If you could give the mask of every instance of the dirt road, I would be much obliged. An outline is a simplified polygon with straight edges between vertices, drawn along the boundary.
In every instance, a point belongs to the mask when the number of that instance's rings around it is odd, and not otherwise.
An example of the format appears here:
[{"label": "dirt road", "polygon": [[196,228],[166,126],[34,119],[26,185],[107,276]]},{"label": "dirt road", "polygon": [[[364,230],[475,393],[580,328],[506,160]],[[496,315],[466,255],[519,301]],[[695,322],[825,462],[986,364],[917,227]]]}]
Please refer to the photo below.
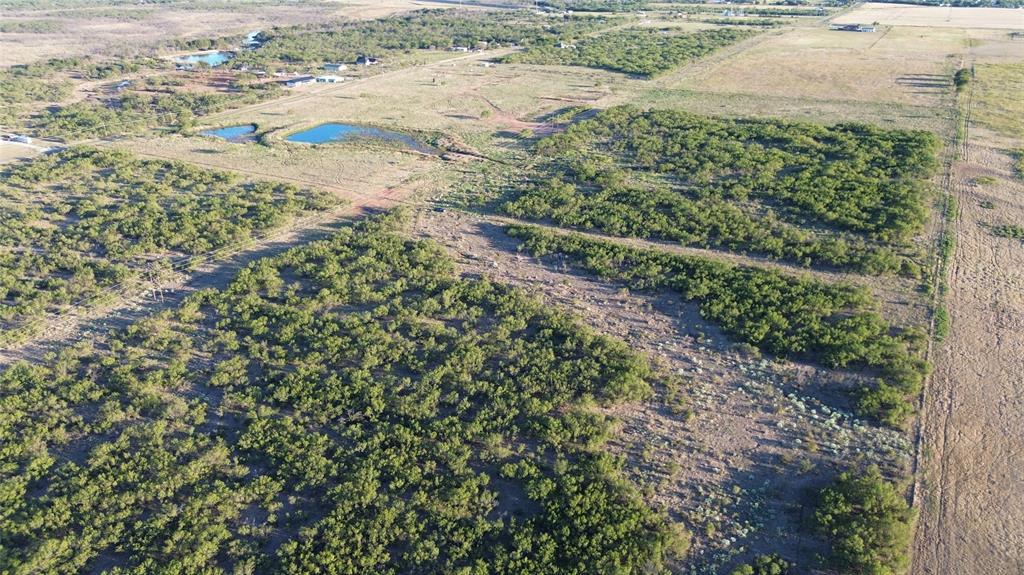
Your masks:
[{"label": "dirt road", "polygon": [[[953,188],[961,211],[955,225],[957,247],[950,267],[947,303],[951,316],[951,335],[935,354],[936,368],[926,400],[922,430],[924,439],[923,496],[912,574],[952,574],[1019,575],[1024,572],[1024,242],[994,236],[987,225],[1024,223],[1024,184],[1013,175],[1009,156],[988,144],[991,139],[971,128],[962,159],[954,165]],[[977,181],[985,175],[995,182]]]}]

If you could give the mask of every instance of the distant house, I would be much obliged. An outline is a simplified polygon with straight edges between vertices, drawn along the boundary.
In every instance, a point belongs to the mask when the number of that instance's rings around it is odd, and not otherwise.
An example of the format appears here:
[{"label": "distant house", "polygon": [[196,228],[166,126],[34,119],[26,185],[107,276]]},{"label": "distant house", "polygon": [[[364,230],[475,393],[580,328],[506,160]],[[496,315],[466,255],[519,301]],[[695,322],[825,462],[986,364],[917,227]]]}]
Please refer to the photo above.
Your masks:
[{"label": "distant house", "polygon": [[454,46],[450,48],[450,51],[455,52],[469,52],[469,47],[463,46]]},{"label": "distant house", "polygon": [[347,69],[349,67],[345,64],[341,63],[336,63],[328,62],[323,65],[323,68],[327,71],[342,71]]},{"label": "distant house", "polygon": [[262,44],[262,40],[260,39],[261,31],[255,31],[248,33],[242,44],[243,48],[252,49],[259,48]]},{"label": "distant house", "polygon": [[333,75],[322,75],[316,77],[315,80],[318,83],[339,83],[344,81],[347,79],[344,77]]},{"label": "distant house", "polygon": [[305,84],[314,83],[317,79],[313,76],[299,76],[285,81],[285,85],[288,87],[294,87]]},{"label": "distant house", "polygon": [[862,32],[872,33],[876,31],[875,26],[858,24],[829,24],[829,30],[839,31]]},{"label": "distant house", "polygon": [[359,55],[355,62],[356,65],[369,66],[378,64],[379,59],[364,55]]}]

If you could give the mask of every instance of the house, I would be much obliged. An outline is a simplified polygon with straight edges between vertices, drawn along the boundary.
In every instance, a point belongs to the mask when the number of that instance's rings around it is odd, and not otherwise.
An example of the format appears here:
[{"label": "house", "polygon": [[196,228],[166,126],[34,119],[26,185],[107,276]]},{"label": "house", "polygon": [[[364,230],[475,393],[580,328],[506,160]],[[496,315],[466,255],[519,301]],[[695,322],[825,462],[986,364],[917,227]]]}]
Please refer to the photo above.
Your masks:
[{"label": "house", "polygon": [[469,47],[463,46],[454,46],[449,49],[449,50],[453,52],[469,52]]},{"label": "house", "polygon": [[346,70],[348,66],[342,63],[338,63],[328,62],[323,65],[324,70],[329,71],[341,71]]},{"label": "house", "polygon": [[261,31],[255,31],[248,33],[242,44],[243,48],[252,49],[259,48],[262,44],[261,36]]},{"label": "house", "polygon": [[379,60],[375,58],[364,55],[359,55],[355,62],[356,65],[369,66],[378,64]]},{"label": "house", "polygon": [[312,83],[316,81],[315,77],[311,76],[299,76],[285,81],[285,85],[288,87],[295,87],[301,85]]},{"label": "house", "polygon": [[876,31],[875,26],[864,25],[860,24],[829,24],[829,30],[839,31],[862,32],[872,33]]},{"label": "house", "polygon": [[344,77],[333,75],[322,75],[316,77],[315,80],[318,83],[339,83],[344,81],[347,79]]}]

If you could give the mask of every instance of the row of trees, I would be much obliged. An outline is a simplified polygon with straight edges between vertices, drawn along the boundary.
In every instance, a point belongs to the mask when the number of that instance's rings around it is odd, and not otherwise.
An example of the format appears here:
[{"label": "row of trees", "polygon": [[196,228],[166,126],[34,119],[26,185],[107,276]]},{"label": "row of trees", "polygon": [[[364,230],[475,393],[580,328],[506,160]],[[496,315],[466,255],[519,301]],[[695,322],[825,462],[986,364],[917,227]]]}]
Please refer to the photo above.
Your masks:
[{"label": "row of trees", "polygon": [[178,162],[142,161],[125,152],[75,148],[10,167],[3,175],[0,192],[4,215],[0,233],[0,303],[0,334],[5,340],[24,336],[16,327],[106,288],[129,281],[152,267],[154,255],[166,263],[169,257],[200,254],[247,239],[256,231],[277,226],[301,212],[324,209],[336,201],[329,195],[300,190],[288,184],[238,182],[236,176]]},{"label": "row of trees", "polygon": [[620,342],[595,333],[519,291],[483,280],[455,279],[452,262],[433,243],[407,240],[393,231],[397,220],[386,216],[339,231],[335,237],[250,264],[226,289],[197,292],[176,310],[142,320],[114,336],[104,350],[70,349],[45,366],[16,365],[0,374],[0,571],[60,573],[463,573],[639,574],[663,572],[667,557],[686,553],[687,532],[647,507],[604,447],[612,422],[588,406],[641,398],[649,393],[650,371],[645,361]]},{"label": "row of trees", "polygon": [[569,44],[553,45],[547,44],[531,46],[526,50],[505,57],[503,61],[535,64],[583,66],[651,77],[665,72],[706,55],[722,47],[752,36],[754,32],[733,28],[718,28],[689,33],[678,33],[669,29],[631,28],[578,39]]},{"label": "row of trees", "polygon": [[506,45],[553,45],[560,41],[595,29],[607,21],[602,17],[557,17],[541,16],[525,11],[487,11],[421,10],[410,14],[373,20],[273,29],[261,35],[262,44],[258,49],[239,52],[234,63],[263,68],[280,63],[313,65],[325,62],[353,62],[358,55],[384,56],[390,53],[419,49],[446,49],[453,46],[474,47],[485,43],[490,47]]},{"label": "row of trees", "polygon": [[926,133],[886,131],[856,123],[829,127],[770,120],[732,120],[697,116],[677,111],[646,111],[626,106],[601,111],[596,117],[573,124],[565,132],[541,139],[534,149],[545,159],[525,184],[503,202],[503,210],[518,217],[553,220],[563,225],[596,229],[616,235],[663,239],[691,245],[746,251],[809,265],[822,264],[875,274],[897,272],[915,276],[921,272],[909,239],[923,227],[927,189],[923,179],[934,167],[935,138]]},{"label": "row of trees", "polygon": [[919,329],[898,330],[883,319],[876,310],[874,301],[867,289],[844,285],[835,285],[764,268],[742,267],[702,258],[627,247],[611,242],[587,238],[577,234],[563,234],[532,226],[510,226],[506,232],[522,241],[524,248],[537,257],[558,253],[585,270],[642,290],[668,288],[678,293],[684,299],[698,303],[703,317],[716,324],[731,337],[775,355],[810,360],[833,368],[858,367],[877,370],[885,380],[864,388],[860,405],[863,414],[897,425],[912,411],[907,397],[918,392],[928,367],[916,354],[926,335]]}]

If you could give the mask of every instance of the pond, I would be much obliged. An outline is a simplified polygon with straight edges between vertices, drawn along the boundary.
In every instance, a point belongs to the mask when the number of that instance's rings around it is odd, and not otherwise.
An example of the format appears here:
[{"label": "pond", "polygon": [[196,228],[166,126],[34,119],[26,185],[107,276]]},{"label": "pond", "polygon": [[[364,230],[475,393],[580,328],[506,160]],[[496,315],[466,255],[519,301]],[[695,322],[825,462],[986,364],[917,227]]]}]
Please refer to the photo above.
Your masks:
[{"label": "pond", "polygon": [[345,142],[363,139],[370,139],[388,142],[398,142],[414,150],[425,153],[435,153],[431,148],[407,135],[396,132],[366,126],[338,123],[325,123],[310,129],[295,133],[284,139],[290,142],[316,144],[334,142]]},{"label": "pond", "polygon": [[196,64],[201,62],[211,67],[216,67],[230,60],[235,55],[231,52],[227,51],[217,51],[215,52],[209,52],[193,54],[188,55],[177,58],[176,62],[180,64]]},{"label": "pond", "polygon": [[241,143],[255,141],[256,124],[245,124],[215,129],[207,130],[199,133],[204,136],[210,136],[224,139],[230,142]]}]

